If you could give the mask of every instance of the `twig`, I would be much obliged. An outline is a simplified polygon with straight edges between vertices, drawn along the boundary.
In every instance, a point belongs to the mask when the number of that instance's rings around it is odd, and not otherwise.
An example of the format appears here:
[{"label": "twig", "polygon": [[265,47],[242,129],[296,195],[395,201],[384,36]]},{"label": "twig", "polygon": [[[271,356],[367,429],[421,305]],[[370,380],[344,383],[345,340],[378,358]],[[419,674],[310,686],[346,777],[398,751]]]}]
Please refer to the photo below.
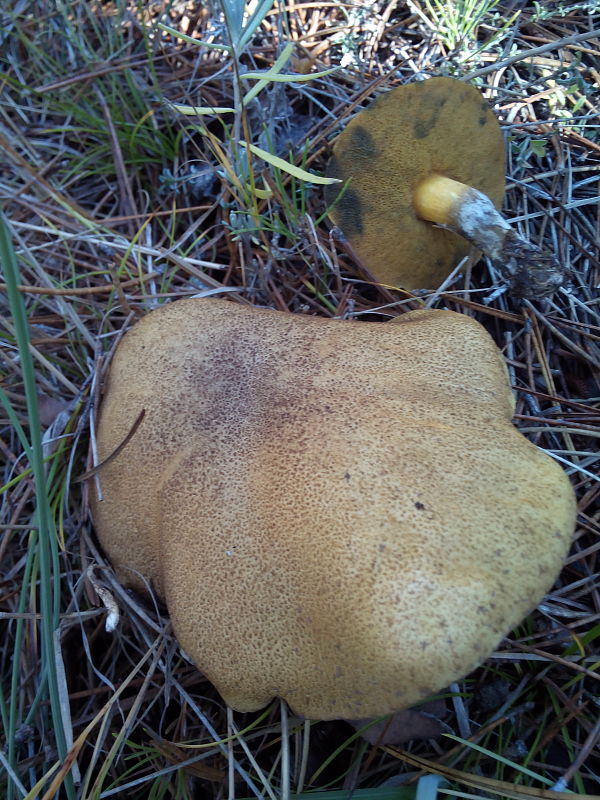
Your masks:
[{"label": "twig", "polygon": [[560,39],[530,50],[525,50],[501,61],[486,67],[478,69],[463,76],[462,80],[471,80],[505,68],[513,64],[533,56],[537,56],[547,52],[588,40],[593,38],[600,37],[600,29],[593,30]]},{"label": "twig", "polygon": [[[114,284],[106,285],[92,287],[70,288],[61,289],[19,284],[17,290],[23,293],[53,296],[82,296],[91,295],[99,293],[108,293],[116,291]],[[121,289],[126,289],[151,280],[161,274],[160,272],[152,272],[134,279],[131,279],[120,283]],[[0,291],[6,291],[6,284],[0,282]]]}]

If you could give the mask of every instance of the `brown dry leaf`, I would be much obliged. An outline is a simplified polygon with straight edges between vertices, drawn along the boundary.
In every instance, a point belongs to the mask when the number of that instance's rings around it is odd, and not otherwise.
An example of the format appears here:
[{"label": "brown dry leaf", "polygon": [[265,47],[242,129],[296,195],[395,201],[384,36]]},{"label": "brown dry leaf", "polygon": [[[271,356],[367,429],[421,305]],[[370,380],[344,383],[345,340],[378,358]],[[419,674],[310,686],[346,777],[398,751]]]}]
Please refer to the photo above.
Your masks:
[{"label": "brown dry leaf", "polygon": [[69,409],[70,402],[62,398],[55,398],[42,394],[38,394],[38,411],[41,423],[43,427],[50,427],[60,413]]},{"label": "brown dry leaf", "polygon": [[[437,738],[442,734],[444,727],[441,720],[446,714],[447,709],[444,700],[436,700],[413,709],[406,709],[370,726],[361,732],[361,736],[372,745],[380,745],[401,744],[411,740]],[[358,731],[370,723],[368,719],[346,721]]]}]

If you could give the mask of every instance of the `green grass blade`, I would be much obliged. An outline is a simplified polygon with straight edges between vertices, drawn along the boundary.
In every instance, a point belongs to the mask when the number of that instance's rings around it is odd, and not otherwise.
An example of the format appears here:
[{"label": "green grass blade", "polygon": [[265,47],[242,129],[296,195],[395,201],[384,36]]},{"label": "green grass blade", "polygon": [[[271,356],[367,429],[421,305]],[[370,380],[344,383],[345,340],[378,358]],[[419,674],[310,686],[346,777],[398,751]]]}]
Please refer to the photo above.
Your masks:
[{"label": "green grass blade", "polygon": [[[294,45],[290,41],[284,48],[270,70],[265,71],[268,73],[275,76],[279,74],[287,62],[293,51]],[[247,92],[242,101],[242,105],[247,105],[268,83],[265,74],[250,73],[259,82]],[[244,78],[249,77],[248,74],[244,74]]]},{"label": "green grass blade", "polygon": [[208,42],[196,39],[187,35],[182,32],[161,23],[157,23],[157,27],[163,31],[173,36],[195,46],[201,46],[230,53],[232,52],[232,48],[230,46]]},{"label": "green grass blade", "polygon": [[[306,791],[299,794],[293,794],[290,800],[414,800],[415,796],[415,789],[412,787],[375,787],[366,789],[346,790]],[[251,798],[246,798],[243,800],[254,800]]]},{"label": "green grass blade", "polygon": [[[42,445],[41,428],[37,401],[36,382],[32,356],[30,349],[29,328],[24,300],[17,287],[20,282],[19,271],[8,225],[0,211],[0,256],[20,357],[29,425],[29,446],[35,485],[37,535],[29,541],[36,546],[39,570],[39,606],[41,614],[40,630],[44,663],[52,720],[59,757],[65,758],[67,750],[60,701],[58,678],[54,654],[53,637],[59,623],[60,575],[58,568],[58,547],[48,497]],[[70,775],[65,782],[66,795],[70,798],[75,798],[74,786]]]},{"label": "green grass blade", "polygon": [[273,166],[284,171],[297,178],[314,184],[327,185],[341,182],[339,179],[316,175],[300,168],[281,158],[259,147],[247,142],[239,141],[240,145],[247,148],[254,154]]},{"label": "green grass blade", "polygon": [[494,760],[498,761],[515,770],[531,778],[549,786],[553,786],[553,781],[533,771],[514,761],[491,751],[479,745],[452,734],[443,734],[444,736],[457,742],[471,749],[479,752]]}]

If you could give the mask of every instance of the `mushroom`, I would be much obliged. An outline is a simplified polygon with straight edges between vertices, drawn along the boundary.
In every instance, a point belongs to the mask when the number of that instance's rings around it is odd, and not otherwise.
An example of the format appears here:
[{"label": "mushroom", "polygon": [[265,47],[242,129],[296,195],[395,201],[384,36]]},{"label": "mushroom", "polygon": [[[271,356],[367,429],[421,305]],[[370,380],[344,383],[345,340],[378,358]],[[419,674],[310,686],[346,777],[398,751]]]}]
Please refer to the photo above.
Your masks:
[{"label": "mushroom", "polygon": [[469,251],[470,242],[489,257],[517,297],[542,297],[555,291],[563,282],[562,270],[554,257],[522,239],[499,213],[504,194],[504,143],[498,121],[476,88],[454,78],[440,77],[401,86],[379,97],[367,108],[355,116],[336,140],[327,175],[343,180],[348,186],[336,202],[340,186],[327,186],[326,195],[331,217],[370,272],[379,282],[408,289],[436,288]]},{"label": "mushroom", "polygon": [[389,323],[340,321],[253,308],[213,299],[185,299],[154,310],[133,327],[118,346],[109,373],[97,431],[102,500],[89,485],[97,534],[124,584],[143,589],[145,579],[165,601],[180,645],[235,710],[255,711],[276,696],[286,699],[296,712],[312,719],[367,718],[411,706],[474,669],[544,596],[560,570],[574,528],[574,495],[563,470],[510,424],[514,406],[503,360],[487,331],[473,319],[447,310],[412,311]]}]

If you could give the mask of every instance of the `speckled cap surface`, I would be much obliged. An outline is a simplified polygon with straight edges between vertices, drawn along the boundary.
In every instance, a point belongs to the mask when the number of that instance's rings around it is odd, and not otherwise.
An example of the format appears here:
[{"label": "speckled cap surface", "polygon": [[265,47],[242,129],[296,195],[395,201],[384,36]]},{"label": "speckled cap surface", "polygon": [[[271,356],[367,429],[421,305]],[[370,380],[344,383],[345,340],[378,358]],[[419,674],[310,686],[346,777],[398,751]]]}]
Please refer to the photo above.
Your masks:
[{"label": "speckled cap surface", "polygon": [[[418,183],[431,174],[439,174],[468,185],[486,194],[498,209],[502,206],[505,183],[504,146],[500,124],[477,88],[453,78],[440,77],[401,86],[381,95],[351,120],[335,142],[326,174],[350,182],[345,192],[329,213],[361,260],[377,280],[387,285],[409,289],[436,289],[470,250],[470,244],[459,235],[418,218],[413,206],[413,192]],[[334,203],[340,191],[340,184],[325,187],[327,204]]]},{"label": "speckled cap surface", "polygon": [[147,315],[125,335],[111,364],[98,429],[99,459],[106,459],[126,438],[143,409],[145,417],[125,447],[99,471],[104,501],[96,500],[93,480],[89,485],[97,533],[124,584],[142,586],[136,572],[146,576],[166,601],[180,645],[236,710],[257,710],[275,696],[284,697],[295,711],[311,719],[366,718],[407,707],[463,676],[489,655],[501,638],[540,601],[560,570],[573,531],[575,509],[572,488],[559,466],[525,439],[512,425],[513,402],[502,359],[489,334],[473,319],[450,311],[414,311],[391,323],[330,320],[240,306],[223,300],[193,299],[171,303]]}]

